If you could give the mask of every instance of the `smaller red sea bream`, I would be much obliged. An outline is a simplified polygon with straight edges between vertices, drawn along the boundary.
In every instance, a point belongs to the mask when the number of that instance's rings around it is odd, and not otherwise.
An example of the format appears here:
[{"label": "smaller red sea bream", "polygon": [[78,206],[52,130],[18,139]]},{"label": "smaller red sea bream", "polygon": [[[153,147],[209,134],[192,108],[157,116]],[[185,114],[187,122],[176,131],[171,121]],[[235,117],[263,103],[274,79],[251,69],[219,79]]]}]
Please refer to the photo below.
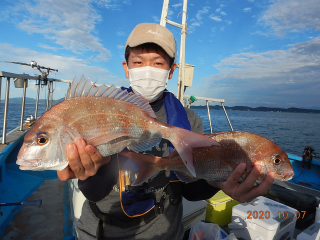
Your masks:
[{"label": "smaller red sea bream", "polygon": [[199,134],[163,123],[157,120],[155,115],[147,100],[140,96],[112,86],[108,87],[104,85],[97,88],[89,79],[86,81],[83,76],[78,83],[75,78],[68,91],[65,101],[57,104],[47,111],[38,119],[25,136],[23,144],[19,152],[17,162],[21,170],[62,170],[68,166],[68,162],[66,156],[66,148],[69,143],[74,143],[76,139],[84,139],[86,143],[95,146],[103,156],[108,156],[120,152],[126,147],[136,152],[144,151],[156,145],[163,138],[168,139],[174,146],[190,173],[195,176],[192,160],[192,151],[193,147],[219,145],[215,140]]},{"label": "smaller red sea bream", "polygon": [[120,153],[136,162],[140,165],[139,174],[133,185],[137,185],[144,182],[159,171],[168,169],[174,171],[179,179],[184,182],[192,182],[200,179],[204,179],[208,181],[225,181],[238,164],[242,163],[246,163],[246,170],[239,180],[240,183],[245,179],[255,164],[260,164],[263,168],[257,181],[257,185],[264,179],[268,172],[275,172],[275,179],[283,181],[290,180],[294,174],[293,168],[286,153],[277,145],[273,142],[261,136],[251,133],[243,131],[231,131],[229,132],[221,132],[213,134],[206,134],[204,135],[217,141],[221,146],[200,147],[193,149],[193,162],[196,174],[196,177],[192,176],[182,162],[181,158],[175,150],[170,155],[168,158],[164,158],[130,152]]}]

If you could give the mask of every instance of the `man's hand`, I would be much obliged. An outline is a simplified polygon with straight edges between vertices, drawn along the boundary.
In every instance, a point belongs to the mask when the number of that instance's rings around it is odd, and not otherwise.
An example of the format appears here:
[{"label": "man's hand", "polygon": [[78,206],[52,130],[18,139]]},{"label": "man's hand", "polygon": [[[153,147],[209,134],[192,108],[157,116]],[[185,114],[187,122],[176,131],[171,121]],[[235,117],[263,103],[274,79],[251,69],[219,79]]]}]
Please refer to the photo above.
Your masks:
[{"label": "man's hand", "polygon": [[265,178],[258,186],[254,187],[254,184],[258,178],[260,174],[262,167],[261,165],[255,165],[248,176],[242,183],[237,183],[242,174],[245,169],[246,165],[245,163],[240,163],[230,175],[225,182],[207,182],[211,185],[219,188],[232,198],[240,202],[248,202],[259,196],[263,195],[266,191],[270,188],[274,181],[274,173],[272,172],[268,173]]},{"label": "man's hand", "polygon": [[67,156],[69,163],[68,167],[61,171],[57,171],[57,175],[61,181],[66,181],[70,179],[77,178],[81,180],[84,180],[91,176],[95,175],[100,167],[105,164],[106,164],[111,160],[111,156],[103,157],[99,152],[94,146],[88,145],[86,143],[83,139],[77,139],[75,144],[69,144],[67,147]]}]

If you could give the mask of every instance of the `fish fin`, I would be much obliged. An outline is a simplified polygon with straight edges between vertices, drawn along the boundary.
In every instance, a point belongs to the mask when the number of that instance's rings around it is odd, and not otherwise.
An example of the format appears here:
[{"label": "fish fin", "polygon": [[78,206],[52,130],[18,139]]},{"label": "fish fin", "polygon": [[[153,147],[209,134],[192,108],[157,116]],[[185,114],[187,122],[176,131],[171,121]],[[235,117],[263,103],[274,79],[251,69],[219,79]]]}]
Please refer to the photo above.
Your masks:
[{"label": "fish fin", "polygon": [[67,91],[66,95],[65,96],[65,100],[67,100],[69,98],[70,94],[70,87]]},{"label": "fish fin", "polygon": [[193,148],[200,147],[209,147],[213,145],[221,146],[220,145],[220,144],[214,140],[204,135],[193,132],[180,128],[174,127],[174,131],[176,131],[176,135],[172,140],[171,138],[171,142],[179,154],[183,162],[191,174],[196,178],[196,174],[193,163]]},{"label": "fish fin", "polygon": [[179,156],[178,151],[177,153],[176,149],[173,149],[169,156],[169,159],[171,159]]},{"label": "fish fin", "polygon": [[78,82],[77,83],[76,76],[74,76],[74,77],[67,92],[66,100],[72,98],[74,94],[74,92]]},{"label": "fish fin", "polygon": [[123,153],[118,153],[125,156],[136,162],[140,167],[139,173],[136,179],[131,185],[134,186],[139,185],[146,181],[157,173],[162,170],[156,162],[161,161],[161,157],[157,157],[152,155],[138,153],[130,152],[121,152]]},{"label": "fish fin", "polygon": [[75,90],[74,95],[76,97],[81,97],[83,92],[85,91],[86,83],[87,82],[84,76],[85,75],[82,75],[79,81]]},{"label": "fish fin", "polygon": [[100,135],[96,137],[89,139],[86,140],[88,145],[89,144],[95,146],[102,145],[107,143],[111,141],[116,141],[116,139],[121,140],[127,140],[129,138],[130,134],[118,133],[113,133],[111,134],[106,134]]},{"label": "fish fin", "polygon": [[84,96],[92,96],[91,93],[92,92],[96,92],[98,88],[95,83],[97,82],[92,83],[94,82],[91,82],[91,84],[90,89],[88,85],[89,90],[87,94],[87,95]]},{"label": "fish fin", "polygon": [[98,88],[95,84],[88,80],[86,81],[83,75],[82,76],[78,83],[75,76],[73,80],[67,94],[66,99],[75,98],[73,97],[92,96],[103,97],[107,98],[116,99],[122,101],[129,102],[139,107],[148,114],[151,118],[157,118],[149,103],[150,102],[140,95],[132,93],[128,93],[128,90],[123,90],[114,86],[108,87],[104,85]]},{"label": "fish fin", "polygon": [[179,172],[175,172],[176,176],[177,174],[178,179],[182,181],[182,182],[191,183],[189,182],[194,182],[200,179],[197,178],[192,176],[191,174],[187,173]]},{"label": "fish fin", "polygon": [[116,87],[113,85],[112,85],[104,91],[104,92],[100,95],[104,97],[105,96],[109,96],[115,89],[116,91]]},{"label": "fish fin", "polygon": [[106,86],[107,85],[100,85],[102,86],[95,88],[97,89],[94,89],[91,91],[89,96],[95,96],[99,97],[109,88],[111,88]]},{"label": "fish fin", "polygon": [[158,144],[161,140],[161,138],[153,138],[146,140],[137,144],[132,145],[127,147],[128,149],[133,151],[136,152],[140,152],[145,151],[149,149]]}]

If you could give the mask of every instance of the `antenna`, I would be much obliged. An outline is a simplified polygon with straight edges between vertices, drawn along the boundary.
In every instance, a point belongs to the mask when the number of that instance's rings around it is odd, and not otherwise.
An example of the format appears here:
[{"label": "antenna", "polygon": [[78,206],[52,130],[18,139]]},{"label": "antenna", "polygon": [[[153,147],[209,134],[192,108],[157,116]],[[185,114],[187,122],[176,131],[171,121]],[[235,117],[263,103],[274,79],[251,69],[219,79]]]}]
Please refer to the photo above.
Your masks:
[{"label": "antenna", "polygon": [[161,16],[160,25],[166,27],[166,23],[179,28],[181,29],[180,51],[179,62],[179,68],[178,87],[177,98],[179,99],[182,104],[183,102],[183,98],[186,86],[185,81],[185,46],[187,30],[187,25],[186,21],[187,17],[187,0],[183,0],[182,22],[182,24],[179,24],[168,19],[167,18],[169,2],[169,0],[164,0],[163,2],[163,6]]}]

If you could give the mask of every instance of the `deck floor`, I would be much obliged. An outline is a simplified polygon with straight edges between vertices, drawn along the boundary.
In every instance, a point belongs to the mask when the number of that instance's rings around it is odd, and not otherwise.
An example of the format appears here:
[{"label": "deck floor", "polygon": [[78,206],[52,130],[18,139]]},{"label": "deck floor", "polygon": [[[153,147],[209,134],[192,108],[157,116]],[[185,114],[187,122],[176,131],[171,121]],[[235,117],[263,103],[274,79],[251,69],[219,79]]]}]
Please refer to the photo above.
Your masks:
[{"label": "deck floor", "polygon": [[42,199],[42,206],[38,207],[24,206],[11,222],[7,228],[7,231],[4,235],[3,240],[37,240],[48,239],[52,240],[61,239],[70,234],[68,231],[66,222],[71,218],[65,215],[65,208],[66,204],[69,204],[69,198],[65,196],[64,184],[67,184],[57,179],[46,180],[33,194],[28,200]]},{"label": "deck floor", "polygon": [[1,144],[2,140],[2,135],[0,138],[0,153],[2,152],[7,145],[12,143],[27,131],[19,131],[19,127],[18,127],[16,128],[8,133],[7,132],[6,139],[6,144]]}]

